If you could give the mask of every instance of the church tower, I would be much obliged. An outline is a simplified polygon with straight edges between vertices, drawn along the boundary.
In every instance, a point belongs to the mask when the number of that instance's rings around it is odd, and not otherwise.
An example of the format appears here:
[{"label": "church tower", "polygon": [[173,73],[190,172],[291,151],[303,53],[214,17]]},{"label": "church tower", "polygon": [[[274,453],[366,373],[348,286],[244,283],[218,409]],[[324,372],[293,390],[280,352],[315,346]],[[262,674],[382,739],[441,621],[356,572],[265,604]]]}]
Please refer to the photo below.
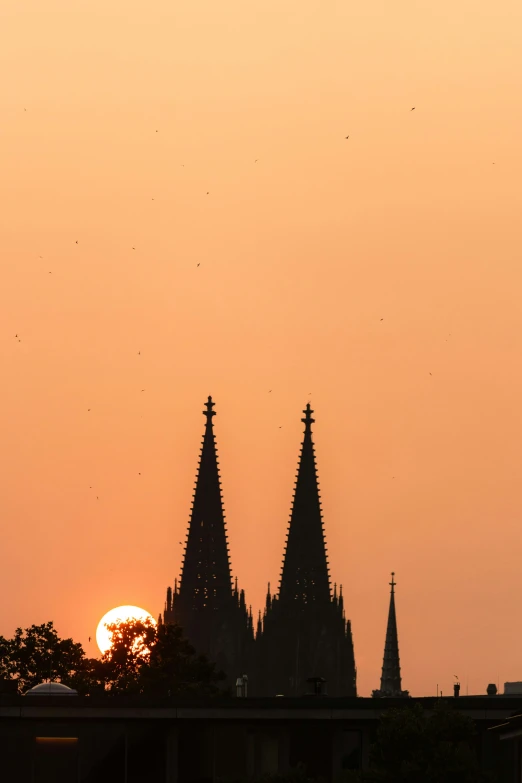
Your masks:
[{"label": "church tower", "polygon": [[301,695],[307,692],[307,679],[312,678],[325,678],[327,693],[334,696],[356,696],[356,672],[350,621],[346,621],[343,603],[342,588],[338,597],[336,586],[332,597],[312,436],[313,412],[308,403],[302,421],[305,427],[278,594],[272,596],[269,584],[264,615],[258,623],[256,638],[256,661],[253,688],[255,695],[270,696],[281,694],[288,696]]},{"label": "church tower", "polygon": [[387,628],[380,689],[372,691],[372,696],[376,698],[383,697],[393,698],[394,697],[408,697],[410,692],[401,690],[401,677],[399,653],[397,625],[395,603],[395,594],[394,589],[396,585],[394,578],[395,573],[392,571],[390,601]]},{"label": "church tower", "polygon": [[214,403],[210,395],[203,411],[206,421],[196,481],[179,585],[176,580],[173,589],[168,587],[163,617],[164,623],[176,623],[182,627],[185,635],[198,653],[205,654],[226,673],[229,684],[233,684],[238,676],[246,673],[253,640],[253,619],[246,607],[244,591],[238,591],[237,578],[233,589],[215,439],[213,427]]}]

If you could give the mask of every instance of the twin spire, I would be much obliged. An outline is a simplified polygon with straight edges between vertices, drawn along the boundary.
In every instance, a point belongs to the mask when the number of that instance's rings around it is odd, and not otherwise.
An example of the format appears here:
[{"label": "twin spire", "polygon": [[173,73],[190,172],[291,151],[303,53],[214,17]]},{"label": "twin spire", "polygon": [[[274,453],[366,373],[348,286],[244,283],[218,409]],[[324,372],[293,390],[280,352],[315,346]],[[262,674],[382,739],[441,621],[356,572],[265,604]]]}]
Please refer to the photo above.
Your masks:
[{"label": "twin spire", "polygon": [[[189,598],[194,609],[222,605],[232,594],[232,581],[215,438],[212,419],[215,415],[213,399],[209,396],[203,412],[206,422],[196,481],[186,546],[183,561],[179,592],[183,600]],[[305,428],[297,475],[280,586],[280,599],[307,603],[330,599],[330,585],[314,449],[311,430],[313,410],[308,402],[302,420]]]},{"label": "twin spire", "polygon": [[[244,591],[238,591],[237,580],[233,589],[216,445],[213,422],[215,404],[209,395],[203,413],[206,420],[192,504],[190,521],[180,579],[173,592],[169,587],[165,609],[165,622],[181,622],[186,628],[195,623],[189,636],[201,637],[198,647],[214,647],[215,631],[208,627],[209,638],[205,642],[201,620],[210,613],[218,623],[218,617],[230,616],[232,625],[239,623],[238,638],[246,633],[244,644],[254,637],[254,621],[251,608],[247,612]],[[355,665],[350,623],[344,619],[342,587],[338,598],[336,585],[332,599],[315,455],[312,437],[313,411],[308,403],[303,413],[304,434],[299,460],[278,595],[271,596],[269,586],[264,617],[276,607],[283,612],[315,607],[322,614],[331,603],[338,618],[340,633],[346,648],[345,652],[349,692],[355,694]],[[407,690],[402,692],[395,601],[395,581],[392,573],[390,602],[380,690],[373,692],[372,696],[409,696]],[[264,623],[260,614],[257,621],[257,639],[264,633]]]}]

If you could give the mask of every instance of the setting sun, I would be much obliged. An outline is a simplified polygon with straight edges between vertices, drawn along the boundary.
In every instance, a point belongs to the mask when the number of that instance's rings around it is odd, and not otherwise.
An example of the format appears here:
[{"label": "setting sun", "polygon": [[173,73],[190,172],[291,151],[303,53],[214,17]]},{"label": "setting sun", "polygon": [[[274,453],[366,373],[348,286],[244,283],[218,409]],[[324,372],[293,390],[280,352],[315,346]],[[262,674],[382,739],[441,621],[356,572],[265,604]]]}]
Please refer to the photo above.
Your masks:
[{"label": "setting sun", "polygon": [[142,620],[149,619],[152,623],[156,624],[154,617],[147,611],[138,607],[125,605],[110,610],[103,616],[98,625],[96,632],[96,640],[99,648],[102,653],[104,653],[111,648],[111,635],[106,626],[109,624],[131,620]]}]

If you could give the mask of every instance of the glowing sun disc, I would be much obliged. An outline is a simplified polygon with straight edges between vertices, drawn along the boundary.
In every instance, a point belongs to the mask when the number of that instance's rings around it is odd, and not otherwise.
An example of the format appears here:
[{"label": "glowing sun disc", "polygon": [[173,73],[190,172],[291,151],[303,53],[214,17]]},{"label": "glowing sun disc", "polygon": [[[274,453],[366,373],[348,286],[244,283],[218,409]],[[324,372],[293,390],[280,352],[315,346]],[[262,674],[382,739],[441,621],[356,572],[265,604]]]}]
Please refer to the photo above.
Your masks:
[{"label": "glowing sun disc", "polygon": [[96,642],[101,652],[104,653],[111,648],[111,635],[106,626],[106,624],[125,622],[129,620],[144,620],[148,618],[156,626],[156,621],[152,615],[144,609],[134,606],[127,605],[112,609],[105,614],[100,621],[97,627],[96,634]]}]

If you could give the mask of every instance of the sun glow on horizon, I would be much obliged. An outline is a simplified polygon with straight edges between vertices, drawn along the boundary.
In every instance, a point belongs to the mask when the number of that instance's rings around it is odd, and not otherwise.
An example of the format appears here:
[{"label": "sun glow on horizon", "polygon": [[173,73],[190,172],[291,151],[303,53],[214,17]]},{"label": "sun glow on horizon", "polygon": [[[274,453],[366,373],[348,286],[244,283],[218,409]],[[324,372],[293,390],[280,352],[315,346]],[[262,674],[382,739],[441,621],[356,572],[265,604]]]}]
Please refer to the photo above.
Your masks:
[{"label": "sun glow on horizon", "polygon": [[96,642],[102,654],[109,650],[111,646],[111,635],[106,626],[109,624],[131,620],[142,620],[149,619],[156,625],[156,621],[152,615],[144,609],[135,606],[127,605],[123,605],[110,610],[104,615],[97,626],[96,635]]}]

